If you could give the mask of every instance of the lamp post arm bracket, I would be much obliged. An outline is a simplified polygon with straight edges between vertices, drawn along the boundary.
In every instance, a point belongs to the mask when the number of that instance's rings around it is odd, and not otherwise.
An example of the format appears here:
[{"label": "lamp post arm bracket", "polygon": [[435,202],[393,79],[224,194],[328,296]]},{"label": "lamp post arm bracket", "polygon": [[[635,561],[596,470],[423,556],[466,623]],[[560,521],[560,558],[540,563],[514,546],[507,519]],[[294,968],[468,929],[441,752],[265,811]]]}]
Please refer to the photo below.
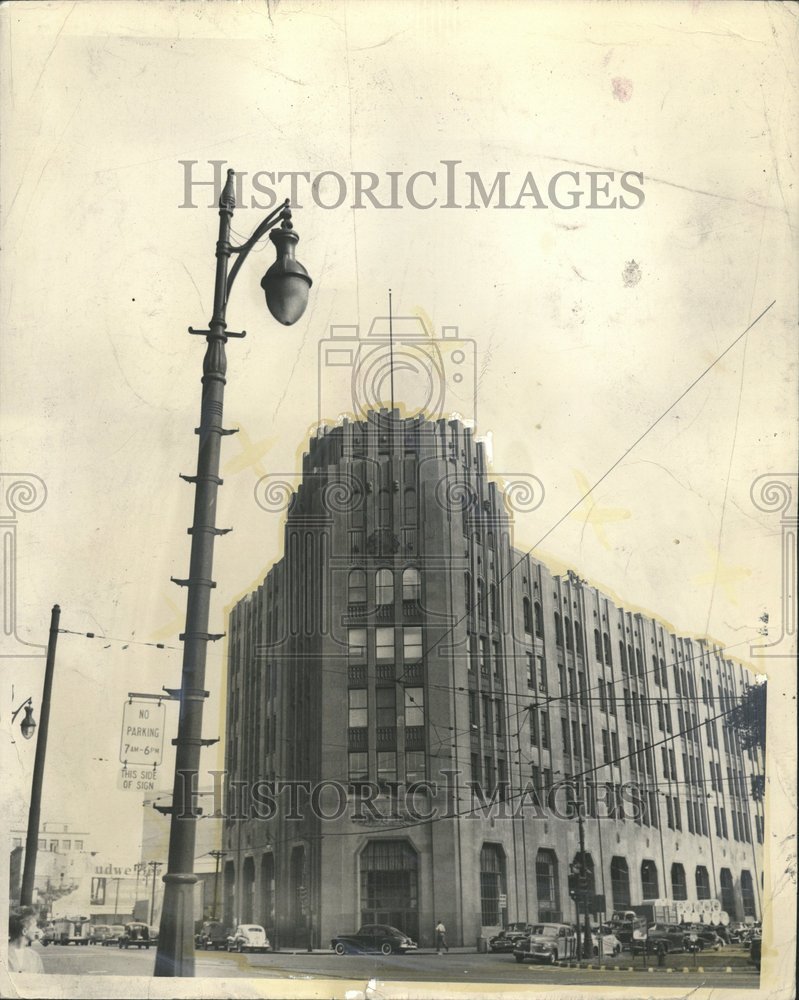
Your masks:
[{"label": "lamp post arm bracket", "polygon": [[225,303],[229,299],[232,287],[239,270],[251,249],[282,216],[285,221],[290,218],[289,200],[287,198],[282,205],[271,213],[260,223],[246,242],[238,247],[228,245],[227,249],[229,253],[238,255],[230,270],[226,283],[225,294]]}]

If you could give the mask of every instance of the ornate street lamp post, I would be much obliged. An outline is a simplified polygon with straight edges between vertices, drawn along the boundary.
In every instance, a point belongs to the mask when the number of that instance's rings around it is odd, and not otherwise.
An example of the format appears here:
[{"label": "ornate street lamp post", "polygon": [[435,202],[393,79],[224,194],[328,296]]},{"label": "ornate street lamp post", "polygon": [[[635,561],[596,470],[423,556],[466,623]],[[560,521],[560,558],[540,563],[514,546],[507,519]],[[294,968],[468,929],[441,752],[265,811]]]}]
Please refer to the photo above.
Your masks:
[{"label": "ornate street lamp post", "polygon": [[[210,592],[216,585],[212,579],[214,539],[226,531],[216,527],[216,507],[219,473],[221,436],[231,433],[222,426],[226,366],[225,347],[228,337],[243,337],[245,332],[233,333],[226,329],[226,308],[235,277],[250,250],[280,218],[282,225],[269,233],[278,256],[261,281],[270,313],[282,324],[291,325],[303,315],[312,282],[305,269],[294,259],[298,235],[293,231],[288,201],[265,218],[245,243],[237,247],[230,244],[231,219],[235,208],[234,171],[230,169],[219,202],[219,226],[213,314],[207,331],[188,331],[205,335],[207,344],[203,368],[197,475],[182,477],[195,484],[195,497],[189,578],[173,581],[188,588],[180,700],[167,872],[155,967],[155,976],[194,976],[194,861],[196,826],[194,796],[202,746],[212,742],[202,739],[202,724],[207,642],[218,637],[208,634]],[[230,255],[238,257],[227,274]]]}]

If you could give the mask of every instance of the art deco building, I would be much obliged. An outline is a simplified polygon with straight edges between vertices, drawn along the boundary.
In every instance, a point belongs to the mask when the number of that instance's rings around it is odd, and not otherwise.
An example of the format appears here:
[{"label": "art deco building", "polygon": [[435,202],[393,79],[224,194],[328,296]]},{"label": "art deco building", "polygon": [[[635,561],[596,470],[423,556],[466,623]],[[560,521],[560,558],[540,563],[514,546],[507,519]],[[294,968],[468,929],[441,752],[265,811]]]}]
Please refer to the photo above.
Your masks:
[{"label": "art deco building", "polygon": [[[711,642],[674,635],[655,618],[626,610],[572,573],[559,576],[512,542],[512,487],[503,493],[487,474],[482,446],[459,421],[409,419],[387,411],[325,430],[311,442],[286,518],[284,553],[259,588],[236,605],[230,617],[226,765],[237,792],[223,834],[225,918],[263,923],[280,946],[326,945],[332,935],[371,922],[389,923],[430,944],[436,920],[444,920],[450,942],[471,944],[508,921],[575,919],[566,879],[580,847],[570,794],[582,801],[590,896],[604,896],[607,911],[658,900],[677,901],[708,920],[722,909],[734,920],[761,916],[762,803],[752,798],[752,778],[762,773],[759,751],[743,751],[726,714],[751,682],[750,673]],[[274,811],[268,805],[272,782],[309,782],[313,793],[282,791]],[[252,797],[262,804],[260,817],[251,815]]]}]

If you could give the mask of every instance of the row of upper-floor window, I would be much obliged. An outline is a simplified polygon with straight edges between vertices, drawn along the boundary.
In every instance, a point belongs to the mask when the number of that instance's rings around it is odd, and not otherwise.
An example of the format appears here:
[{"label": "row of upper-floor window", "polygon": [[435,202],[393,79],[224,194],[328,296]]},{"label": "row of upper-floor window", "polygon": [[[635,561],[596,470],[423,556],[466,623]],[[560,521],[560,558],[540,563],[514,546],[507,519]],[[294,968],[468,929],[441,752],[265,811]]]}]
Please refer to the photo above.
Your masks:
[{"label": "row of upper-floor window", "polygon": [[[378,728],[395,726],[397,722],[397,685],[376,687],[375,692],[375,723]],[[348,728],[367,728],[369,721],[369,693],[366,687],[348,689]],[[404,690],[404,723],[406,727],[415,727],[424,725],[424,689],[420,686],[405,686]]]},{"label": "row of upper-floor window", "polygon": [[395,750],[378,750],[375,754],[374,763],[376,768],[374,772],[370,772],[370,756],[368,751],[351,751],[348,755],[348,773],[349,781],[354,782],[375,780],[380,784],[395,784],[403,780],[407,785],[427,780],[427,764],[425,752],[418,750],[407,750],[399,753]]},{"label": "row of upper-floor window", "polygon": [[[393,604],[395,595],[395,571],[386,567],[381,567],[374,572],[374,586],[375,604],[381,606]],[[349,572],[347,586],[348,604],[355,605],[367,604],[368,590],[368,575],[366,569],[354,568]],[[401,591],[403,600],[419,601],[421,597],[421,574],[417,567],[407,566],[401,572]]]},{"label": "row of upper-floor window", "polygon": [[500,698],[493,698],[489,695],[482,695],[481,699],[482,705],[482,713],[478,707],[478,694],[474,691],[469,691],[468,696],[470,730],[475,732],[481,729],[485,737],[489,738],[493,736],[499,739],[504,738],[505,726],[504,714],[505,710],[504,701]]},{"label": "row of upper-floor window", "polygon": [[[378,518],[381,525],[386,526],[392,521],[393,505],[392,494],[399,492],[399,483],[394,481],[392,490],[382,486],[377,492],[377,506]],[[417,496],[416,490],[407,486],[403,491],[401,516],[404,523],[409,526],[416,526],[418,519]],[[365,524],[367,508],[363,493],[359,488],[353,492],[348,508],[350,523],[354,526]]]},{"label": "row of upper-floor window", "polygon": [[397,641],[399,641],[405,664],[417,662],[423,657],[422,628],[417,626],[378,626],[373,628],[359,627],[352,627],[347,630],[348,656],[350,660],[367,659],[369,643],[374,641],[374,656],[376,660],[385,662],[392,661],[396,658]]},{"label": "row of upper-floor window", "polygon": [[[49,847],[47,838],[43,838],[37,840],[37,850],[48,850],[53,853],[71,851],[69,850],[83,851],[84,847],[84,842],[80,839],[76,839],[73,843],[72,839],[53,839],[49,840]],[[24,847],[24,840],[18,836],[12,839],[12,848]]]}]

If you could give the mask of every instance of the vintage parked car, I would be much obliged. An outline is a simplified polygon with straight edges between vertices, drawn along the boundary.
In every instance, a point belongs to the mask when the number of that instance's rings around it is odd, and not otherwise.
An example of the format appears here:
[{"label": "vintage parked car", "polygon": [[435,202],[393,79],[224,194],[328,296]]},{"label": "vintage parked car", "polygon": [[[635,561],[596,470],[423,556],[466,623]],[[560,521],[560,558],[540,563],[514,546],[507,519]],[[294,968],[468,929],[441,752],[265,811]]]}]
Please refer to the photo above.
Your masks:
[{"label": "vintage parked car", "polygon": [[144,947],[148,949],[152,943],[150,936],[150,929],[148,925],[140,922],[130,922],[124,926],[124,930],[118,939],[118,947],[126,949],[133,947],[140,949]]},{"label": "vintage parked car", "polygon": [[601,956],[605,957],[618,955],[622,949],[622,945],[618,938],[609,925],[603,925],[598,927],[593,925],[591,928],[592,944],[592,952],[595,957]]},{"label": "vintage parked car", "polygon": [[336,954],[340,955],[370,952],[377,952],[387,955],[394,953],[403,954],[417,949],[417,944],[402,931],[390,925],[374,924],[363,925],[355,934],[338,935],[332,939],[331,945]]},{"label": "vintage parked car", "polygon": [[125,933],[125,925],[110,925],[110,932],[108,936],[101,941],[102,946],[110,946],[118,943],[120,939]]},{"label": "vintage parked car", "polygon": [[112,929],[110,925],[99,924],[93,926],[90,931],[89,938],[89,943],[94,944],[103,943],[112,933]]},{"label": "vintage parked car", "polygon": [[227,937],[226,946],[226,951],[248,952],[268,952],[272,950],[270,942],[263,927],[259,925],[249,924],[237,925],[233,934]]},{"label": "vintage parked car", "polygon": [[670,952],[683,952],[685,948],[685,929],[679,925],[675,924],[656,923],[649,927],[646,937],[639,937],[634,935],[631,943],[633,954],[639,954],[645,951],[648,954],[666,954]]},{"label": "vintage parked car", "polygon": [[489,948],[491,952],[512,952],[518,941],[528,935],[530,931],[530,925],[526,922],[516,922],[508,924],[499,934],[494,936],[489,939]]},{"label": "vintage parked car", "polygon": [[208,921],[203,923],[201,928],[195,939],[196,947],[200,949],[215,950],[225,950],[227,943],[228,934],[224,924],[218,921]]},{"label": "vintage parked car", "polygon": [[571,925],[556,923],[530,925],[530,933],[519,941],[513,952],[516,962],[521,963],[527,960],[547,963],[553,965],[562,960],[575,957],[576,953],[576,934]]},{"label": "vintage parked car", "polygon": [[613,932],[622,945],[622,947],[630,947],[634,933],[640,927],[641,919],[635,912],[631,910],[625,911],[617,911],[613,913],[610,923]]},{"label": "vintage parked car", "polygon": [[725,941],[711,926],[701,925],[691,925],[687,930],[685,941],[686,948],[690,951],[702,951],[706,949],[718,950],[725,946]]}]

